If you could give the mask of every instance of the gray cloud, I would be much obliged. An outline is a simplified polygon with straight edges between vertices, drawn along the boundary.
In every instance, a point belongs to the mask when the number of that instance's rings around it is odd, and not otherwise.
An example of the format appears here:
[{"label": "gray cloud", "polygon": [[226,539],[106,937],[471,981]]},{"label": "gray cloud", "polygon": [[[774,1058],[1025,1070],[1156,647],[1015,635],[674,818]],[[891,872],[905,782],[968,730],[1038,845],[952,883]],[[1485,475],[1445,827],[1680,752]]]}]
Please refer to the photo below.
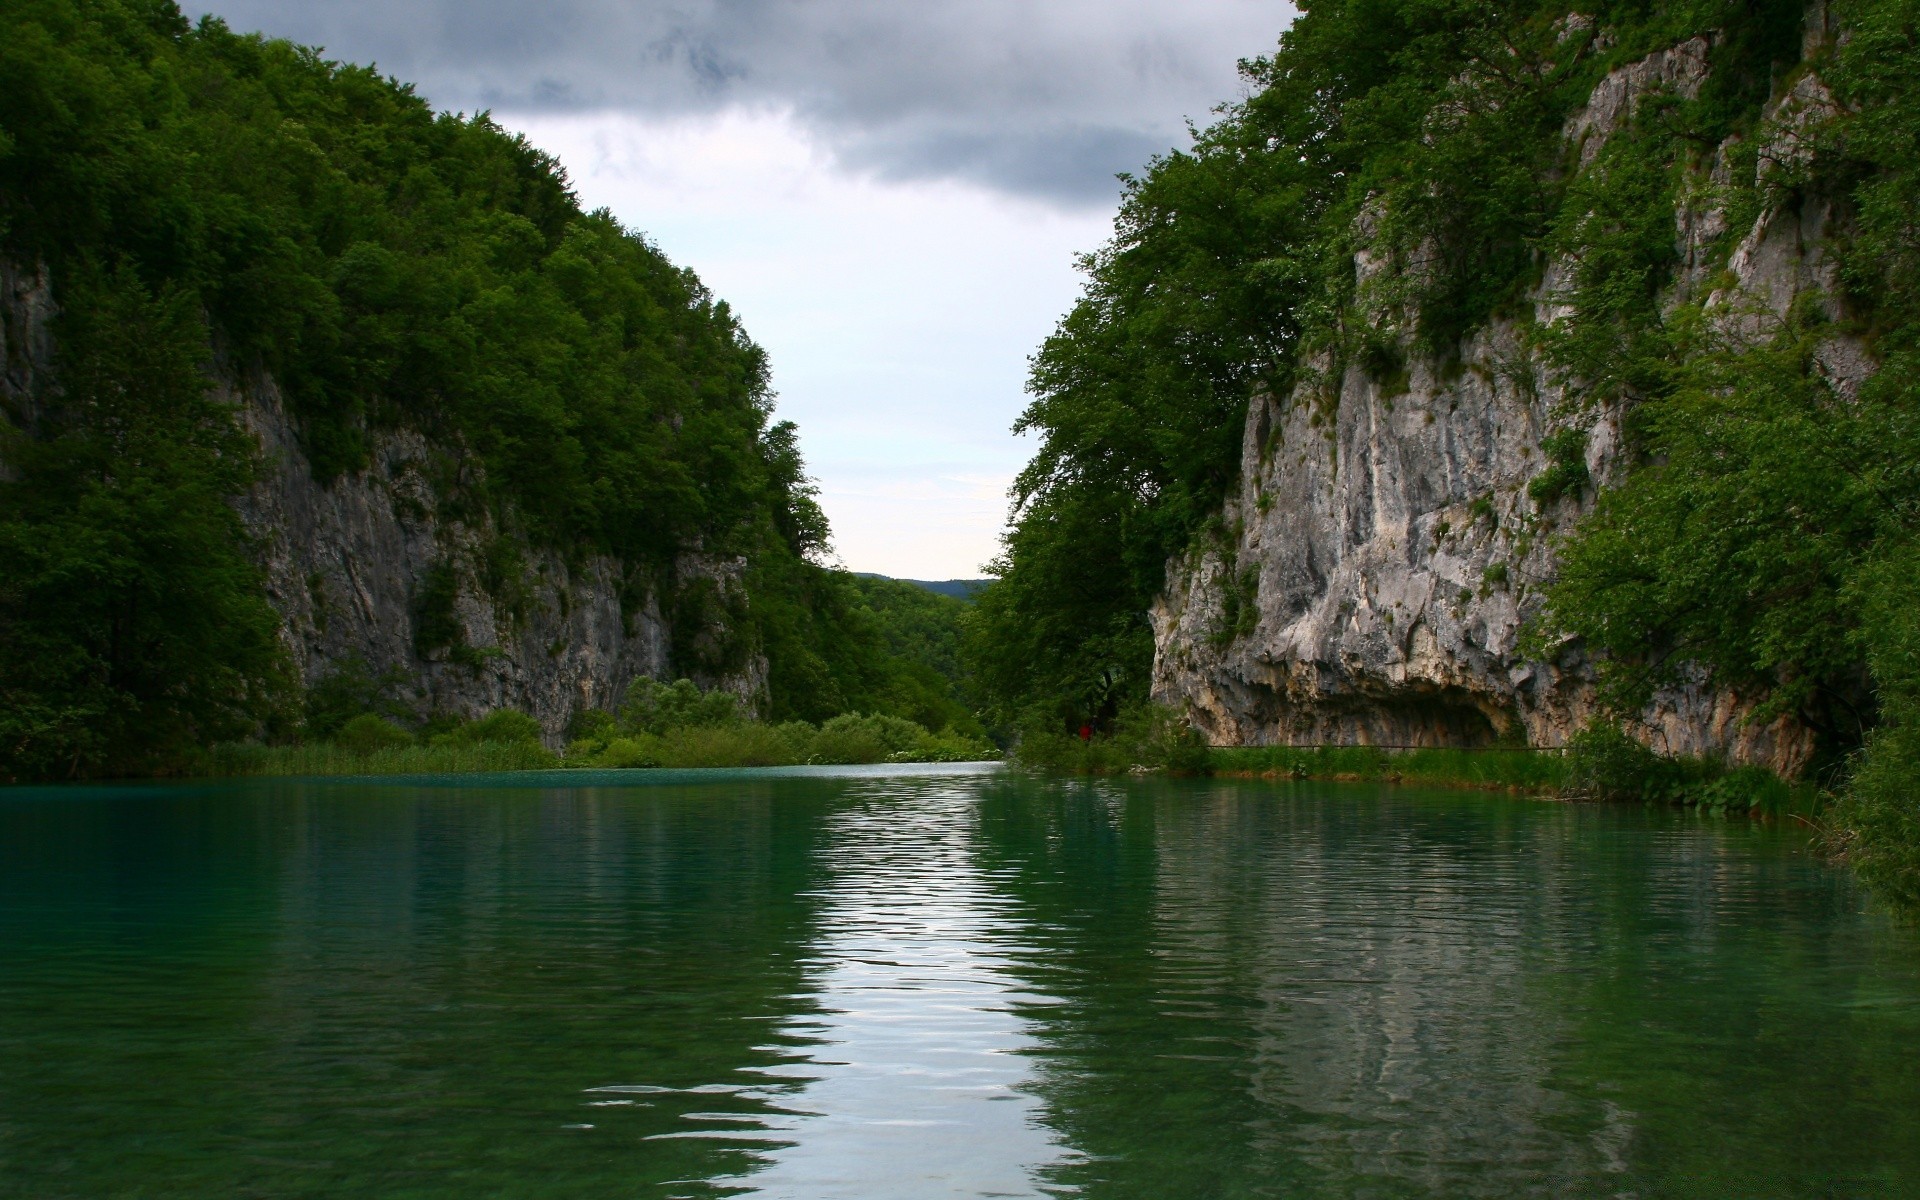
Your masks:
[{"label": "gray cloud", "polygon": [[1180,142],[1186,118],[1203,119],[1212,105],[1237,94],[1234,60],[1269,50],[1293,12],[1283,0],[581,0],[467,0],[227,0],[216,9],[232,26],[325,46],[331,58],[376,63],[388,73],[413,81],[438,107],[502,111],[617,109],[655,117],[711,113],[733,106],[787,109],[847,167],[891,178],[959,178],[1067,204],[1110,200],[1116,171],[1138,169],[1149,155]]}]

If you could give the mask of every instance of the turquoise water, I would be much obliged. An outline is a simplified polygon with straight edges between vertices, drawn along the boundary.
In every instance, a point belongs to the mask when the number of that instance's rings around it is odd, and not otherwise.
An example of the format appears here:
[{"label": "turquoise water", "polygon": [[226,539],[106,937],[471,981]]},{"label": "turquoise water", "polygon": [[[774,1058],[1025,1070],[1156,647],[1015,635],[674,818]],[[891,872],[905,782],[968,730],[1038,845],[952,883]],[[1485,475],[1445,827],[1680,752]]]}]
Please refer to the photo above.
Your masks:
[{"label": "turquoise water", "polygon": [[8,1196],[775,1197],[1920,1196],[1920,935],[1890,925],[1789,830],[1665,813],[1370,786],[1189,781],[1043,781],[977,768],[851,768],[0,791],[0,1194]]}]

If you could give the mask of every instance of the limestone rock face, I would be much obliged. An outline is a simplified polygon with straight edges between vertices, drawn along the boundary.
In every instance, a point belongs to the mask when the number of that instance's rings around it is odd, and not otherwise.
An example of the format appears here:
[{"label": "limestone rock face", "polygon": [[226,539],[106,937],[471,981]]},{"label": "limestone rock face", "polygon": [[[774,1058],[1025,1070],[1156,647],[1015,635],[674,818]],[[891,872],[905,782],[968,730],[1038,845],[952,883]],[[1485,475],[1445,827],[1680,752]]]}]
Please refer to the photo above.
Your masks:
[{"label": "limestone rock face", "polygon": [[[397,678],[399,696],[422,715],[437,712],[473,717],[507,705],[533,715],[556,745],[574,714],[589,707],[615,708],[635,678],[671,676],[673,631],[657,597],[704,579],[722,600],[744,589],[744,561],[713,556],[683,555],[666,579],[648,578],[606,555],[574,560],[499,528],[484,507],[458,503],[459,483],[476,481],[480,467],[455,446],[436,444],[413,430],[375,431],[367,469],[323,484],[314,477],[276,384],[269,378],[216,371],[216,390],[258,442],[261,456],[256,486],[236,504],[264,569],[268,596],[282,618],[282,639],[301,678],[311,685],[356,660],[373,675]],[[0,398],[12,427],[32,437],[42,409],[57,400],[51,325],[56,309],[47,271],[0,262]],[[754,710],[765,704],[765,663],[757,659],[735,674],[698,681],[732,691]],[[455,632],[440,646],[423,646],[417,632],[429,599],[442,606],[440,625]]]},{"label": "limestone rock face", "polygon": [[[1575,646],[1550,665],[1522,658],[1517,641],[1555,570],[1553,543],[1591,506],[1592,494],[1536,504],[1526,487],[1548,464],[1540,443],[1575,418],[1565,387],[1535,361],[1514,321],[1496,320],[1474,334],[1452,368],[1411,358],[1406,377],[1382,384],[1356,365],[1302,385],[1292,395],[1257,398],[1246,416],[1239,487],[1224,506],[1223,537],[1170,564],[1168,588],[1154,605],[1154,698],[1185,709],[1214,744],[1474,745],[1519,736],[1534,745],[1559,745],[1590,718],[1596,703],[1592,669]],[[1763,336],[1799,296],[1837,296],[1833,266],[1821,248],[1831,208],[1791,188],[1744,233],[1724,270],[1710,275],[1705,249],[1728,228],[1709,179],[1687,195],[1674,219],[1681,260],[1670,302],[1702,299],[1729,336]],[[1811,733],[1789,719],[1749,722],[1752,700],[1696,682],[1661,693],[1641,716],[1636,733],[1657,749],[1798,770],[1813,752]],[[1697,38],[1608,75],[1564,131],[1586,161],[1642,98],[1663,91],[1690,96],[1706,76],[1708,42]],[[1760,130],[1762,172],[1792,165],[1809,121],[1833,101],[1815,76],[1805,75],[1771,105]],[[1618,480],[1624,468],[1620,410],[1588,405],[1586,466],[1598,487]],[[1848,391],[1873,369],[1866,348],[1837,336],[1821,356],[1838,389]],[[1551,261],[1534,296],[1536,321],[1554,321],[1573,264]],[[1382,251],[1355,255],[1363,297],[1370,278],[1393,268]],[[1705,168],[1725,182],[1730,146],[1722,146]],[[1357,232],[1364,243],[1372,215],[1363,213]]]},{"label": "limestone rock face", "polygon": [[[268,596],[283,618],[283,638],[305,680],[312,684],[356,657],[375,675],[397,672],[417,709],[475,716],[505,705],[528,711],[556,739],[578,709],[615,707],[634,678],[662,676],[669,670],[670,633],[652,597],[635,607],[619,563],[602,556],[571,566],[557,554],[510,541],[505,556],[495,542],[502,536],[486,513],[448,513],[431,473],[461,470],[455,453],[407,430],[375,434],[368,469],[322,486],[314,479],[276,387],[263,379],[234,399],[244,421],[261,443],[262,467],[257,484],[238,506],[265,568]],[[432,577],[451,587],[451,610],[458,632],[449,645],[421,648],[415,631]],[[504,558],[514,569],[514,578],[489,577],[489,563]]]},{"label": "limestone rock face", "polygon": [[[0,258],[0,418],[30,437],[35,433],[40,417],[38,397],[53,368],[51,322],[56,310],[46,269],[24,270],[13,263]],[[9,465],[0,457],[0,478],[8,478]]]}]

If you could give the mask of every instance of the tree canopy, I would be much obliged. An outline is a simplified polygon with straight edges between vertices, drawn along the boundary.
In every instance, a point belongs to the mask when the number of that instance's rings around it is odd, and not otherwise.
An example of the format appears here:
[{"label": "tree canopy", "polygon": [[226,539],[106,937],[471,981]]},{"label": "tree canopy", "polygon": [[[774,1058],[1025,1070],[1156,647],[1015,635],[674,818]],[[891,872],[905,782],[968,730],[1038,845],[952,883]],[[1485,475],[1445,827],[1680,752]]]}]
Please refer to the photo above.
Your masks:
[{"label": "tree canopy", "polygon": [[[323,481],[366,465],[370,436],[384,428],[416,428],[449,453],[436,485],[443,513],[488,514],[502,532],[574,556],[614,554],[675,620],[677,671],[726,670],[766,655],[774,715],[819,718],[888,702],[902,670],[857,585],[823,565],[829,534],[789,423],[774,421],[768,362],[723,300],[606,211],[583,211],[558,163],[484,114],[439,114],[407,85],[285,41],[235,33],[215,17],[190,24],[171,0],[0,0],[0,257],[28,277],[45,267],[58,307],[53,371],[34,396],[14,395],[0,437],[0,775],[151,770],[188,747],[286,720],[292,689],[254,559],[229,503],[250,481],[252,452],[211,383],[280,386],[312,467]],[[674,562],[687,552],[747,560],[747,592],[738,612],[697,586],[676,588]]]}]

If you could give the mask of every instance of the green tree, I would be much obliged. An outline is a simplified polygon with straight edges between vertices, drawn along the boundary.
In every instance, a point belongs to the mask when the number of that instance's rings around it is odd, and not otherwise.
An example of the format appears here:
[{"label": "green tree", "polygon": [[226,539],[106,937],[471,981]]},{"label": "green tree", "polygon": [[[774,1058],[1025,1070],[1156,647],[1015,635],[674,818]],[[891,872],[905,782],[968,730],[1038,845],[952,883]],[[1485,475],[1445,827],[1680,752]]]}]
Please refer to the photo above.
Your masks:
[{"label": "green tree", "polygon": [[288,693],[276,615],[265,599],[229,498],[244,485],[251,457],[227,406],[212,397],[197,354],[207,343],[193,306],[179,293],[151,294],[130,270],[92,271],[75,279],[60,330],[62,388],[32,440],[11,432],[3,449],[14,475],[0,484],[0,681],[0,773],[16,778],[148,771],[176,765],[184,750],[252,732],[284,707]]}]

